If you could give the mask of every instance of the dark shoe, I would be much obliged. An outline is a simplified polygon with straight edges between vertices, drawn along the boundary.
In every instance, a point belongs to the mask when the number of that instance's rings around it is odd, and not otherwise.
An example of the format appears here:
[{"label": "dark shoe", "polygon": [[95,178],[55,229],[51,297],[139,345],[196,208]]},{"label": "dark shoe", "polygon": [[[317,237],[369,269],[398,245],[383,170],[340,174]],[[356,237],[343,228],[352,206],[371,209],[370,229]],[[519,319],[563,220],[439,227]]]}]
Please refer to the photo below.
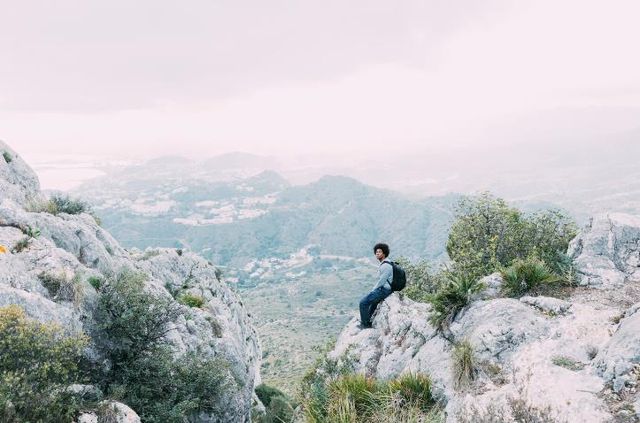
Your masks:
[{"label": "dark shoe", "polygon": [[371,324],[367,325],[365,325],[361,323],[357,326],[357,328],[362,330],[367,329],[373,328]]}]

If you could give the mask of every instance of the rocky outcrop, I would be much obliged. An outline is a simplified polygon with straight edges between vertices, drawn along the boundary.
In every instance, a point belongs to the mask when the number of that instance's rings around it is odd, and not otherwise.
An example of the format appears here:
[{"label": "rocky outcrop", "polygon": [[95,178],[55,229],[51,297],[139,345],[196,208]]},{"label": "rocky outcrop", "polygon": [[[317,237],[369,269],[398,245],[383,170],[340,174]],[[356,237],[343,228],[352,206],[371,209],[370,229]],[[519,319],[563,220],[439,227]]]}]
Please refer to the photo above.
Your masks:
[{"label": "rocky outcrop", "polygon": [[[428,374],[432,379],[435,395],[446,409],[448,422],[452,423],[471,406],[480,409],[503,403],[510,397],[518,397],[541,409],[549,407],[556,413],[558,421],[577,422],[637,422],[640,418],[640,397],[636,389],[640,373],[640,302],[622,313],[623,303],[610,301],[609,292],[639,285],[638,259],[640,234],[640,218],[622,215],[610,215],[593,221],[572,243],[570,251],[579,267],[582,284],[570,298],[524,297],[518,300],[498,297],[501,280],[498,274],[483,279],[487,292],[475,296],[471,304],[460,312],[443,335],[429,323],[430,305],[414,302],[395,292],[379,307],[371,330],[358,330],[358,318],[353,319],[342,332],[329,358],[351,365],[357,371],[385,381],[411,371]],[[475,360],[475,379],[467,387],[456,383],[453,348],[463,342],[471,346]],[[628,300],[640,301],[637,291],[625,291]]]},{"label": "rocky outcrop", "polygon": [[19,204],[25,206],[30,202],[42,199],[39,182],[37,177],[19,155],[15,152],[4,142],[0,140],[0,192],[2,197],[10,199]]},{"label": "rocky outcrop", "polygon": [[613,382],[613,390],[618,393],[622,391],[625,386],[629,384],[635,384],[640,376],[640,302],[628,310],[622,318],[616,331],[610,340],[596,357],[595,364],[601,375],[606,381]]},{"label": "rocky outcrop", "polygon": [[640,216],[635,216],[619,213],[613,213],[592,218],[581,234],[572,241],[569,248],[569,255],[575,260],[581,284],[606,289],[617,289],[631,279],[640,279]]},{"label": "rocky outcrop", "polygon": [[[182,312],[179,318],[173,323],[167,336],[176,356],[193,351],[204,357],[223,357],[239,390],[224,397],[220,407],[225,414],[192,416],[190,421],[211,422],[244,422],[250,420],[254,388],[260,381],[259,373],[261,353],[257,335],[239,298],[220,278],[220,270],[195,254],[169,249],[138,251],[126,251],[88,214],[72,215],[61,213],[55,216],[48,213],[31,211],[33,202],[43,201],[37,178],[25,163],[4,143],[0,143],[0,152],[7,151],[10,163],[0,157],[0,247],[0,305],[17,304],[24,308],[28,316],[43,322],[54,322],[62,326],[68,333],[95,333],[92,311],[99,294],[95,286],[88,282],[90,278],[107,278],[122,269],[129,269],[147,274],[146,289],[169,298],[182,294],[189,293],[204,300],[202,307],[189,307],[180,305]],[[92,361],[99,361],[101,357],[91,356]],[[57,284],[54,290],[50,287],[52,280]],[[88,355],[96,353],[89,348]],[[128,418],[121,421],[137,421]]]}]

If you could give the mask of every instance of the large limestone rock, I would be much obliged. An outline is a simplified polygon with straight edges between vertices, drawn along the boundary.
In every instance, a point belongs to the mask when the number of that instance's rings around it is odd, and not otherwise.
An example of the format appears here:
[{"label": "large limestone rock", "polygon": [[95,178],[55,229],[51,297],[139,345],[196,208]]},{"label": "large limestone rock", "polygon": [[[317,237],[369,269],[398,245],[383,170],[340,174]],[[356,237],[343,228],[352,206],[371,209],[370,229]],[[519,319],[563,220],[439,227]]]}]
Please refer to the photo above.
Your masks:
[{"label": "large limestone rock", "polygon": [[624,285],[627,281],[640,279],[640,217],[621,213],[612,213],[592,218],[581,234],[572,241],[569,248],[569,255],[573,257],[578,269],[580,280],[582,285],[596,286],[605,289],[614,289]]},{"label": "large limestone rock", "polygon": [[23,161],[21,157],[4,142],[0,140],[0,192],[2,197],[11,199],[17,203],[24,206],[32,201],[36,201],[42,198],[39,182],[37,177],[30,167]]},{"label": "large limestone rock", "polygon": [[[172,325],[168,337],[176,356],[193,350],[206,357],[223,357],[229,364],[231,375],[237,383],[238,391],[225,393],[219,408],[225,411],[220,415],[206,415],[190,416],[192,422],[249,422],[255,386],[261,382],[259,373],[261,352],[257,335],[239,298],[220,278],[216,267],[194,254],[167,249],[128,252],[124,249],[87,214],[74,215],[60,214],[56,216],[43,212],[29,212],[32,199],[42,200],[36,177],[24,162],[5,144],[0,142],[0,154],[6,150],[12,159],[8,164],[0,155],[0,247],[0,306],[19,303],[29,316],[43,322],[55,322],[71,333],[83,332],[91,333],[96,324],[92,312],[99,293],[88,281],[91,276],[104,278],[125,268],[148,274],[147,289],[169,298],[188,292],[205,300],[202,308],[191,308],[181,305],[182,314]],[[97,362],[102,360],[89,348],[89,358]],[[35,228],[41,233],[35,238],[26,235]],[[136,421],[137,415],[122,411],[131,417],[121,421]],[[62,288],[51,289],[51,281],[61,284]],[[120,411],[125,410],[126,405],[118,406]],[[84,419],[92,419],[90,412]]]},{"label": "large limestone rock", "polygon": [[[499,298],[501,279],[496,273],[483,279],[487,291],[474,295],[471,303],[460,312],[444,332],[438,332],[429,323],[430,305],[413,302],[395,293],[379,307],[371,330],[358,330],[356,316],[344,329],[328,358],[350,364],[354,370],[383,380],[397,377],[406,372],[420,372],[430,375],[436,396],[446,408],[448,423],[456,422],[459,415],[472,407],[480,409],[505,403],[509,397],[518,397],[539,408],[552,407],[559,421],[588,423],[615,422],[637,422],[640,418],[640,327],[640,218],[621,214],[596,217],[572,243],[569,251],[577,265],[582,286],[575,289],[569,298],[527,297],[516,299]],[[464,341],[471,346],[476,362],[476,376],[470,386],[456,386],[453,349]],[[624,311],[629,302],[637,304]]]},{"label": "large limestone rock", "polygon": [[[481,408],[521,392],[530,403],[541,407],[552,406],[562,417],[570,421],[601,422],[610,417],[605,404],[598,394],[604,387],[605,382],[590,365],[592,351],[602,347],[611,336],[612,323],[608,320],[616,313],[611,310],[597,310],[589,306],[575,305],[569,311],[556,315],[522,301],[511,299],[499,299],[475,302],[456,317],[445,340],[428,322],[430,307],[393,294],[379,307],[372,330],[357,329],[358,319],[354,318],[343,331],[329,357],[352,363],[354,370],[381,379],[392,379],[406,372],[427,373],[433,381],[435,395],[446,407],[449,422],[455,422],[457,414],[470,404]],[[472,346],[479,371],[471,389],[462,389],[455,386],[452,353],[455,344],[467,340]],[[579,369],[570,370],[555,363],[574,363]],[[557,306],[552,298],[546,301]]]},{"label": "large limestone rock", "polygon": [[611,339],[599,353],[595,360],[596,366],[605,380],[613,382],[613,387],[614,391],[619,392],[624,388],[626,384],[635,383],[640,375],[640,302],[628,310],[624,315],[620,322],[619,326]]}]

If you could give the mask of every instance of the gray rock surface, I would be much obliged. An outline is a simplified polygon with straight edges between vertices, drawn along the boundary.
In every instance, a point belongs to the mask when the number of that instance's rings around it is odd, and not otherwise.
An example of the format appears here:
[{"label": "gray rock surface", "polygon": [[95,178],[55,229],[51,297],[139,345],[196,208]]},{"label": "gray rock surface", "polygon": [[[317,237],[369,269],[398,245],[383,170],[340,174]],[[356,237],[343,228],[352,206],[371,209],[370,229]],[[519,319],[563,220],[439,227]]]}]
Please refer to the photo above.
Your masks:
[{"label": "gray rock surface", "polygon": [[581,234],[572,241],[569,248],[569,255],[574,258],[578,271],[581,285],[597,286],[607,289],[619,287],[631,279],[640,279],[640,217],[621,213],[612,213],[593,217],[584,229]]},{"label": "gray rock surface", "polygon": [[[640,302],[638,260],[640,236],[640,217],[616,214],[597,218],[571,243],[570,253],[580,268],[581,287],[576,287],[569,298],[561,299],[546,297],[499,298],[501,280],[497,274],[483,278],[488,291],[474,296],[471,303],[459,313],[444,334],[438,333],[428,322],[430,305],[412,302],[395,293],[379,307],[371,330],[359,330],[357,316],[346,326],[328,357],[351,365],[355,370],[383,380],[394,378],[406,372],[420,372],[431,376],[435,395],[445,406],[449,423],[457,422],[457,416],[471,405],[481,409],[493,404],[504,404],[508,396],[519,396],[538,408],[551,407],[561,421],[589,423],[618,421],[625,412],[632,420],[640,405],[637,387],[640,381]],[[455,386],[453,347],[463,341],[470,343],[476,362],[476,378],[469,387]],[[636,304],[625,311],[620,309],[627,302],[635,299]],[[622,293],[626,301],[618,301],[620,296],[611,293]]]},{"label": "gray rock surface", "polygon": [[640,372],[640,302],[627,311],[622,318],[616,331],[609,342],[606,345],[598,354],[595,360],[595,364],[600,373],[605,380],[613,382],[613,390],[618,393],[629,383],[636,383]]},{"label": "gray rock surface", "polygon": [[543,297],[541,296],[537,297],[525,296],[519,299],[523,303],[534,307],[538,309],[544,313],[554,316],[555,315],[564,315],[571,308],[572,304],[569,302],[555,298],[549,297]]},{"label": "gray rock surface", "polygon": [[[257,335],[239,298],[220,278],[218,269],[197,255],[186,252],[180,255],[173,249],[160,249],[147,252],[128,252],[88,214],[72,215],[62,213],[56,216],[43,212],[31,212],[29,206],[33,199],[42,199],[37,178],[24,162],[5,144],[0,142],[0,153],[5,149],[13,158],[9,164],[0,156],[0,246],[4,247],[0,252],[0,305],[17,304],[24,308],[28,316],[43,322],[55,322],[71,333],[84,332],[90,333],[95,324],[91,311],[99,294],[87,279],[92,276],[106,278],[124,268],[146,273],[149,277],[145,287],[169,298],[188,293],[204,298],[203,308],[191,308],[181,305],[182,314],[172,326],[168,338],[176,355],[196,350],[199,355],[223,357],[229,363],[231,372],[239,387],[239,392],[230,392],[223,396],[221,408],[225,410],[224,415],[208,415],[192,416],[192,422],[245,422],[250,420],[254,387],[260,383],[260,367],[261,351]],[[116,405],[124,422],[140,421],[137,415],[124,405]],[[47,288],[47,280],[58,280],[64,287],[54,292]],[[29,227],[40,231],[40,235],[34,239],[27,236]],[[100,361],[93,350],[89,348],[90,359]],[[23,240],[27,241],[19,248],[15,247]],[[83,419],[91,421],[92,417],[88,414]]]},{"label": "gray rock surface", "polygon": [[[30,167],[25,163],[19,155],[4,142],[0,140],[0,192],[3,198],[8,198],[21,205],[26,207],[30,202],[41,200],[43,197],[40,191],[40,185],[37,177]],[[5,157],[5,155],[10,159],[8,163]]]}]

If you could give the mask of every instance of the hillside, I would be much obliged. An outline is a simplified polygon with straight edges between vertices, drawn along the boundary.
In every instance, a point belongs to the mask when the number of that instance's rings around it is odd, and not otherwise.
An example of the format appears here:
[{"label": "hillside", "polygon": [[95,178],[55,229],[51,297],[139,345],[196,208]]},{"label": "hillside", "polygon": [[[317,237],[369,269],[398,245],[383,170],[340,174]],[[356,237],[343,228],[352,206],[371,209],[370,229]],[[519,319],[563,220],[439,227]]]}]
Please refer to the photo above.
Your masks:
[{"label": "hillside", "polygon": [[[51,379],[51,398],[68,392],[77,393],[62,404],[68,409],[75,404],[85,413],[78,420],[86,422],[112,418],[130,422],[147,421],[235,422],[249,422],[255,405],[254,387],[260,383],[261,350],[257,335],[239,298],[220,278],[218,268],[195,254],[163,248],[149,253],[126,250],[77,203],[49,201],[40,191],[38,181],[28,166],[8,145],[0,143],[0,219],[0,311],[2,315],[2,346],[10,351],[26,347],[32,351],[12,364],[3,357],[0,405],[4,421],[24,421],[25,413],[46,412],[37,421],[61,421],[53,406],[40,410],[50,398],[38,390],[48,389],[48,385],[27,380],[40,374],[35,369],[52,367],[40,377],[46,378],[61,373],[60,380]],[[47,333],[71,339],[84,346],[78,359],[83,369],[77,380],[68,379],[75,364],[71,357],[61,357],[61,364],[46,364],[69,342],[57,338],[54,345],[38,354],[37,335],[46,340]],[[24,325],[25,336],[16,338],[10,325]],[[29,336],[29,328],[45,328]],[[28,370],[20,368],[30,361],[35,361]],[[34,336],[25,346],[19,341]]]},{"label": "hillside", "polygon": [[124,246],[143,248],[154,246],[190,249],[219,264],[240,267],[255,259],[285,257],[311,244],[319,245],[322,254],[362,257],[368,256],[370,246],[381,239],[387,240],[398,254],[413,258],[441,259],[444,255],[444,245],[452,208],[458,197],[450,196],[413,201],[393,192],[368,186],[346,177],[327,176],[305,186],[291,186],[275,172],[267,171],[247,178],[219,181],[202,179],[196,175],[185,176],[162,168],[162,172],[154,173],[154,165],[145,165],[142,169],[134,168],[115,177],[101,178],[87,184],[76,192],[91,202],[100,216],[104,225]]}]

